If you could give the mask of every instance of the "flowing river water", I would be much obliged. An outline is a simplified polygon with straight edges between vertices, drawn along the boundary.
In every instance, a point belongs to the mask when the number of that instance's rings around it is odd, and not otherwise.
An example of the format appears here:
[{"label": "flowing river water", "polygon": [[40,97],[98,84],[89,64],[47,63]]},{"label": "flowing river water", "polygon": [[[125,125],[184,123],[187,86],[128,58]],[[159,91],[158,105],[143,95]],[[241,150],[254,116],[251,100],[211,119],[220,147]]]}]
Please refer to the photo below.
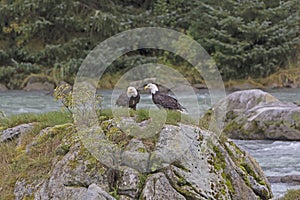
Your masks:
[{"label": "flowing river water", "polygon": [[[236,144],[250,153],[258,162],[267,176],[300,175],[300,142],[279,141],[255,140],[234,140]],[[60,102],[56,102],[51,95],[45,93],[37,92],[11,91],[4,92],[0,92],[0,111],[4,111],[7,116],[22,113],[36,113],[47,112],[61,109],[62,105]],[[268,91],[270,93],[282,101],[292,102],[295,101],[300,101],[300,89],[277,89]],[[196,94],[200,105],[199,109],[201,115],[210,108],[210,96],[208,90],[202,90]],[[288,189],[299,188],[298,186],[280,183],[270,185],[276,198],[284,194]],[[103,96],[103,103],[102,101],[103,108],[111,108],[111,100],[112,90],[103,90],[98,92]],[[151,96],[147,94],[142,94],[141,101],[138,106],[139,108],[154,107],[151,100]],[[183,97],[187,102],[190,97]]]}]

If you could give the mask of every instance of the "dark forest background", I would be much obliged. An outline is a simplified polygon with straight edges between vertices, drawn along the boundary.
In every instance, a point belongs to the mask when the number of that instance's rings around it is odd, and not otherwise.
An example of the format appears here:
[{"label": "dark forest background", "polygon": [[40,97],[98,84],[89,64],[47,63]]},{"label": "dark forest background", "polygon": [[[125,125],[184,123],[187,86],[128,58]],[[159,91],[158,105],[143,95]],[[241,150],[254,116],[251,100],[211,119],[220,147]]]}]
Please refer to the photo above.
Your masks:
[{"label": "dark forest background", "polygon": [[[300,45],[299,16],[300,6],[298,0],[167,0],[81,0],[77,1],[69,0],[0,0],[0,83],[4,84],[11,89],[21,88],[24,81],[30,74],[42,74],[50,77],[55,82],[62,80],[72,83],[79,67],[86,55],[100,42],[120,32],[134,28],[156,26],[174,29],[190,36],[201,44],[214,59],[225,81],[238,79],[257,78],[265,77],[283,69],[289,69],[299,67],[299,49]],[[106,73],[107,81],[117,77],[135,65],[150,62],[157,62],[164,63],[177,69],[185,75],[190,81],[195,83],[199,81],[192,69],[183,59],[164,51],[158,50],[143,49],[138,51],[128,53],[115,61]]]}]

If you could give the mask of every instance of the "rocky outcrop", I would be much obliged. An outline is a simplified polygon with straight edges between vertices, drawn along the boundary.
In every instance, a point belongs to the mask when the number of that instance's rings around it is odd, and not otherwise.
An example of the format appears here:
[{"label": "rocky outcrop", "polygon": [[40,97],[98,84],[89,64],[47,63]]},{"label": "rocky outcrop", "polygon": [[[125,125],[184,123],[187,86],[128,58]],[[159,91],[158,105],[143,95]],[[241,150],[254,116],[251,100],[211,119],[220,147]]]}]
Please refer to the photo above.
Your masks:
[{"label": "rocky outcrop", "polygon": [[205,84],[197,83],[195,84],[193,84],[192,87],[199,90],[202,89],[207,89],[207,86]]},{"label": "rocky outcrop", "polygon": [[[110,120],[102,122],[103,132],[107,138],[108,143],[115,144],[118,148],[122,147],[122,153],[113,164],[121,164],[112,166],[105,162],[107,158],[97,159],[92,155],[102,156],[98,154],[92,154],[87,150],[88,146],[82,144],[82,141],[74,142],[72,138],[78,138],[75,136],[63,138],[57,149],[66,143],[72,146],[64,153],[58,153],[47,176],[42,178],[36,183],[28,183],[24,177],[16,183],[15,196],[21,199],[30,194],[35,199],[105,199],[109,200],[118,199],[130,200],[137,199],[232,199],[240,200],[247,199],[270,199],[272,195],[269,184],[261,169],[254,159],[244,151],[238,148],[232,141],[220,140],[212,133],[191,125],[180,124],[176,125],[164,125],[159,133],[153,137],[140,139],[129,136],[119,128],[118,123]],[[48,137],[46,132],[52,129],[44,129],[43,133],[37,136],[36,140],[40,141],[39,137]],[[59,134],[57,130],[49,135]],[[92,142],[97,144],[97,140],[93,138]],[[104,147],[100,142],[98,148]],[[98,141],[101,137],[97,133]]]},{"label": "rocky outcrop", "polygon": [[[268,139],[277,140],[275,139],[284,140],[300,140],[300,107],[292,103],[281,102],[277,99],[268,93],[256,89],[254,90],[250,90],[240,91],[232,93],[212,107],[212,111],[216,108],[222,106],[227,107],[225,114],[225,120],[224,131],[230,138],[239,139]],[[212,114],[208,112],[205,117]]]},{"label": "rocky outcrop", "polygon": [[80,154],[81,147],[78,143],[72,147],[72,149],[62,159],[55,164],[52,170],[50,178],[44,181],[37,191],[34,192],[35,199],[77,199],[82,196],[87,192],[89,186],[94,183],[105,190],[108,190],[107,183],[108,181],[106,176],[102,176],[99,172],[102,166],[97,164],[93,158],[85,157],[85,154]]},{"label": "rocky outcrop", "polygon": [[296,104],[276,102],[263,105],[258,105],[253,108],[248,110],[242,115],[238,116],[226,125],[224,130],[229,136],[233,138],[244,139],[261,139],[284,140],[300,140],[300,107],[295,105]]},{"label": "rocky outcrop", "polygon": [[8,89],[4,84],[0,84],[0,92],[3,92],[8,90]]},{"label": "rocky outcrop", "polygon": [[300,185],[300,175],[287,175],[285,176],[271,176],[267,177],[270,182],[273,183],[287,183],[293,185]]},{"label": "rocky outcrop", "polygon": [[3,142],[5,142],[11,140],[15,138],[32,130],[34,127],[33,123],[28,123],[30,124],[22,124],[12,128],[9,128],[0,132],[1,136],[0,139],[0,143]]},{"label": "rocky outcrop", "polygon": [[85,193],[86,194],[83,194],[81,199],[94,200],[117,200],[94,183],[90,185]]},{"label": "rocky outcrop", "polygon": [[[268,93],[258,89],[255,89],[251,90],[247,90],[234,92],[228,95],[223,99],[219,101],[216,105],[214,105],[212,109],[214,110],[215,107],[226,107],[226,120],[231,120],[237,116],[243,113],[247,110],[251,109],[256,106],[273,102],[279,102],[279,100],[275,98],[275,97]],[[231,115],[234,114],[233,116]]]},{"label": "rocky outcrop", "polygon": [[147,180],[141,195],[142,200],[143,199],[172,199],[185,200],[185,197],[173,188],[169,181],[164,173],[162,173],[160,172],[150,176]]}]

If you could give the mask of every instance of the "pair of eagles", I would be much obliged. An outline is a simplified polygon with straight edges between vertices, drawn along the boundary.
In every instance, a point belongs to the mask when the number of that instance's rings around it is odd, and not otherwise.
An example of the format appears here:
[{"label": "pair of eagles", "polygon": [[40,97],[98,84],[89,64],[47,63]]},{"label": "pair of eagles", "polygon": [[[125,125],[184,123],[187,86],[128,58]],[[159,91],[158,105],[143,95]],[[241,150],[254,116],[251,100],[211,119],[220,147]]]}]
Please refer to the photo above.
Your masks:
[{"label": "pair of eagles", "polygon": [[[159,108],[163,108],[173,110],[178,110],[182,112],[186,111],[186,109],[174,98],[163,93],[159,92],[157,85],[153,84],[154,83],[150,83],[143,88],[145,89],[150,89],[152,95],[152,99],[153,103],[157,105]],[[127,90],[127,93],[124,93],[119,96],[116,102],[117,106],[125,106],[133,109],[136,110],[136,105],[139,103],[140,99],[140,95],[138,91],[134,87],[130,86]]]}]

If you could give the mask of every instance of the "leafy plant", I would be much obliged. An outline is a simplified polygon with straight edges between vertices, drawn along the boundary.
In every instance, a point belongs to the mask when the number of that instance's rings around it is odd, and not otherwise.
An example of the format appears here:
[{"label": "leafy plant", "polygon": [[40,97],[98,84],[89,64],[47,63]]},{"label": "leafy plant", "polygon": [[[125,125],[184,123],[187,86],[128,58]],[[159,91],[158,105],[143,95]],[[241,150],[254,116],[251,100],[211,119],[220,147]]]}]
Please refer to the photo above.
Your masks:
[{"label": "leafy plant", "polygon": [[77,90],[76,96],[76,100],[74,100],[74,95],[72,86],[69,84],[64,82],[55,88],[54,95],[55,100],[60,100],[63,104],[65,109],[66,109],[70,112],[68,113],[74,114],[76,108],[76,114],[81,116],[82,117],[87,117],[88,113],[91,112],[96,112],[99,117],[101,110],[102,97],[101,95],[92,93],[93,92],[89,90],[84,86],[80,86]]}]

